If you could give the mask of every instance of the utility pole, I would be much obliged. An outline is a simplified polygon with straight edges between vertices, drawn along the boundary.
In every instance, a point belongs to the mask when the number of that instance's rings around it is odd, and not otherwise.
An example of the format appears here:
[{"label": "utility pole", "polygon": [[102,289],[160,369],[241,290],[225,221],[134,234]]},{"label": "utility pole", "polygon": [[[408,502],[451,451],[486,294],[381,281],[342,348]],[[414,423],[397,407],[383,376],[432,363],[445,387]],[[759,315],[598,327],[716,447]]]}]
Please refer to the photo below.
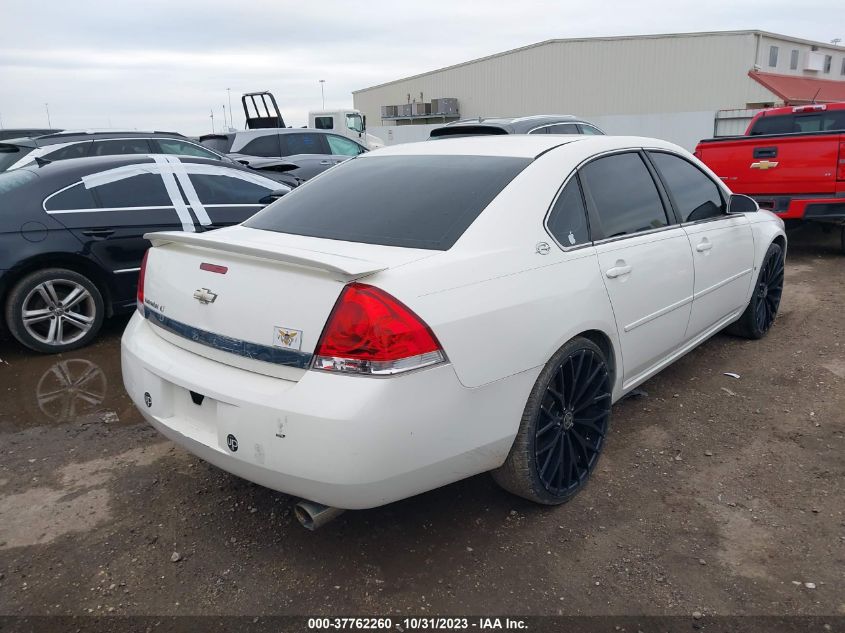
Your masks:
[{"label": "utility pole", "polygon": [[223,104],[222,107],[223,114],[224,120],[224,133],[228,131],[226,128],[227,127],[226,108],[225,104]]},{"label": "utility pole", "polygon": [[211,108],[210,113],[211,122],[212,130],[212,134],[214,134],[215,133],[214,120],[213,108]]},{"label": "utility pole", "polygon": [[231,88],[227,88],[229,108],[229,114],[230,128],[234,128],[233,120],[232,116],[233,116],[232,104],[231,99]]},{"label": "utility pole", "polygon": [[324,88],[325,80],[320,78],[319,82],[321,86],[322,107],[323,110],[325,110],[325,99]]},{"label": "utility pole", "polygon": [[49,104],[45,102],[45,106],[48,123],[48,128],[52,128],[50,117],[49,106]]}]

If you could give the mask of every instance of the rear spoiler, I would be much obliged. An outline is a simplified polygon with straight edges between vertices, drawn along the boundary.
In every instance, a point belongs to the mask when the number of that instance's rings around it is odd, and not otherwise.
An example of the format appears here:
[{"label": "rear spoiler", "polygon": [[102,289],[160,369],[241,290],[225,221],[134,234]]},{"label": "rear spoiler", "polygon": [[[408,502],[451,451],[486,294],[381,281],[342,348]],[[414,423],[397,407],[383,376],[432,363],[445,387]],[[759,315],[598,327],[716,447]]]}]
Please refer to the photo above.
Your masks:
[{"label": "rear spoiler", "polygon": [[189,245],[211,250],[228,252],[257,258],[302,266],[350,276],[358,276],[387,269],[386,265],[356,258],[318,251],[284,246],[275,246],[271,248],[241,242],[216,239],[209,233],[199,234],[180,232],[157,232],[144,234],[144,238],[152,242],[153,248],[172,243]]}]

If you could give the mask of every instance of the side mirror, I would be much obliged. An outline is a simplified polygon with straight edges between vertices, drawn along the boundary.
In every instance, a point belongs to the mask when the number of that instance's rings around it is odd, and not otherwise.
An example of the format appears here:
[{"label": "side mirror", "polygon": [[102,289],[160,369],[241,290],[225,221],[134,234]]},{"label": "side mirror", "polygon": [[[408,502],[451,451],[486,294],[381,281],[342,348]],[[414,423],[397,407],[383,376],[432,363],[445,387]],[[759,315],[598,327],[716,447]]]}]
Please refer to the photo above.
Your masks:
[{"label": "side mirror", "polygon": [[729,199],[728,204],[728,214],[736,214],[757,212],[760,209],[758,203],[752,198],[748,196],[740,194],[732,194]]},{"label": "side mirror", "polygon": [[362,131],[365,132],[366,132],[367,127],[366,120],[366,115],[363,115],[362,120]]},{"label": "side mirror", "polygon": [[290,189],[284,188],[286,189],[278,189],[271,192],[266,196],[260,199],[259,202],[261,204],[269,204],[274,202],[288,193],[289,193]]}]

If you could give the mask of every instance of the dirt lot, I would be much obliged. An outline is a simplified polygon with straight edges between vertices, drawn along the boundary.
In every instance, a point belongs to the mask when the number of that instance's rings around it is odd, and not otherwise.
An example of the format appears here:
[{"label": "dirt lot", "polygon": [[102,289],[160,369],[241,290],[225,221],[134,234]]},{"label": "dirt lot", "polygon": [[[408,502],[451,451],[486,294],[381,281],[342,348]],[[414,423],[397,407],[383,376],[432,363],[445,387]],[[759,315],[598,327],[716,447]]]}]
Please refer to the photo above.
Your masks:
[{"label": "dirt lot", "polygon": [[614,407],[613,429],[600,467],[585,492],[558,509],[542,509],[502,492],[484,475],[379,509],[348,513],[316,534],[303,530],[292,516],[292,499],[221,472],[170,444],[143,423],[123,392],[119,364],[119,336],[125,321],[111,323],[98,345],[63,357],[35,357],[4,338],[0,348],[0,614],[401,614],[692,614],[845,614],[845,268],[835,237],[809,228],[792,235],[783,305],[777,324],[764,341],[750,342],[719,335],[644,385],[647,395],[628,399]]}]

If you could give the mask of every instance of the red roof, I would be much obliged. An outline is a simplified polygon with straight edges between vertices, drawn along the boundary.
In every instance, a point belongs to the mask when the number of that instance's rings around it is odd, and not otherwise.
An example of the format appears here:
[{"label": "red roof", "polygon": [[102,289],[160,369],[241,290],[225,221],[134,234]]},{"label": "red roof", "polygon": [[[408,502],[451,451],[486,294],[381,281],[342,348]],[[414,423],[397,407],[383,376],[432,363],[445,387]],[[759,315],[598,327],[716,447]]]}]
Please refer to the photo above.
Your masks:
[{"label": "red roof", "polygon": [[783,100],[787,105],[814,102],[830,102],[845,101],[845,81],[839,81],[800,76],[792,76],[750,71],[749,76]]}]

